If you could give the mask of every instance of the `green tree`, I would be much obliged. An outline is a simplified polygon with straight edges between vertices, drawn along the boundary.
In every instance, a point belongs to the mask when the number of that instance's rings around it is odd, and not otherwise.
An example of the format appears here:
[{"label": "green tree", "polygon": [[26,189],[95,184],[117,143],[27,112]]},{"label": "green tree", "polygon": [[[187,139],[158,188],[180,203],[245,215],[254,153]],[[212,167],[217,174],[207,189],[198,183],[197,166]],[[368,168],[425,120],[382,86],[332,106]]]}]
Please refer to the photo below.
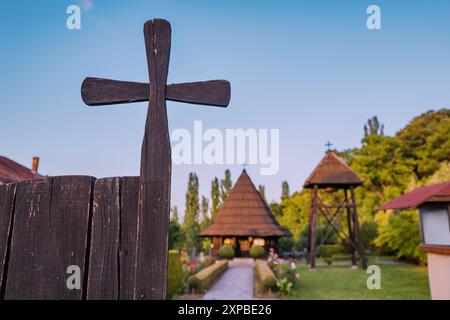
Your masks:
[{"label": "green tree", "polygon": [[282,208],[282,214],[276,215],[277,221],[284,227],[290,231],[293,236],[294,240],[298,241],[300,239],[301,231],[307,226],[309,222],[310,202],[310,195],[309,190],[302,190],[304,191],[295,193],[289,197],[284,199],[281,204]]},{"label": "green tree", "polygon": [[408,211],[401,211],[395,214],[390,211],[378,213],[376,219],[378,226],[378,237],[373,241],[377,246],[386,248],[393,251],[398,258],[403,258],[412,259],[420,263],[426,263],[426,254],[419,249],[421,241],[420,237],[418,215],[415,210],[410,210]]},{"label": "green tree", "polygon": [[288,183],[287,181],[283,181],[282,184],[282,190],[281,199],[285,199],[289,197],[290,196],[290,192]]},{"label": "green tree", "polygon": [[408,157],[412,159],[414,172],[419,180],[423,179],[431,175],[438,170],[440,166],[440,162],[450,161],[450,110],[446,109],[436,111],[430,111],[415,118],[406,126],[398,132],[396,136]]},{"label": "green tree", "polygon": [[446,182],[450,181],[450,162],[442,162],[439,169],[429,177],[427,178],[426,185],[434,184],[439,183]]},{"label": "green tree", "polygon": [[179,223],[174,221],[175,220],[171,220],[169,223],[169,240],[168,238],[169,245],[169,249],[179,249],[182,247],[183,237],[183,233],[181,229],[181,227]]},{"label": "green tree", "polygon": [[201,213],[202,219],[200,225],[200,229],[202,230],[209,226],[211,222],[211,220],[209,216],[209,200],[204,196],[202,196],[201,205]]},{"label": "green tree", "polygon": [[211,183],[211,199],[212,203],[211,212],[211,220],[214,220],[220,208],[221,203],[220,200],[219,185],[219,181],[217,177],[214,177],[213,181]]},{"label": "green tree", "polygon": [[187,249],[194,247],[198,247],[198,236],[200,229],[198,221],[199,209],[199,194],[198,189],[199,187],[197,174],[193,173],[189,173],[188,188],[186,194],[186,205],[183,225],[182,228],[184,234],[185,240],[185,245]]},{"label": "green tree", "polygon": [[362,139],[363,146],[359,149],[354,149],[340,154],[347,159],[351,167],[360,175],[364,182],[363,188],[356,189],[359,207],[362,215],[369,215],[373,217],[376,208],[385,202],[403,193],[413,174],[410,162],[405,155],[399,141],[393,137],[378,135],[367,135]]},{"label": "green tree", "polygon": [[224,180],[223,178],[220,183],[221,195],[221,202],[224,203],[232,186],[231,175],[230,170],[226,168]]},{"label": "green tree", "polygon": [[265,186],[263,185],[259,185],[258,188],[258,190],[262,198],[266,201],[265,190]]},{"label": "green tree", "polygon": [[384,135],[384,125],[380,123],[377,117],[378,116],[374,116],[370,119],[369,119],[366,125],[364,125],[364,135],[365,137],[370,136],[380,136]]},{"label": "green tree", "polygon": [[177,206],[174,206],[172,210],[171,219],[171,221],[173,221],[177,223],[179,223],[179,219],[178,208]]}]

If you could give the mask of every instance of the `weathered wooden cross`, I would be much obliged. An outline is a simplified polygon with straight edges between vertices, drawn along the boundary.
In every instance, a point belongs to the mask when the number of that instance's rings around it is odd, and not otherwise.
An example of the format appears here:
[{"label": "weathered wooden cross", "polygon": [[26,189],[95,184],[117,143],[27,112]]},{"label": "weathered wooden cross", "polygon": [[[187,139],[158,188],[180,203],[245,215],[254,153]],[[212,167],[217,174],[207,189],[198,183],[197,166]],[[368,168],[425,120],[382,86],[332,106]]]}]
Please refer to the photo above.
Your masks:
[{"label": "weathered wooden cross", "polygon": [[81,91],[83,101],[90,106],[149,101],[145,130],[141,152],[140,181],[138,211],[137,238],[137,253],[135,288],[134,299],[164,299],[166,295],[167,269],[168,227],[170,208],[171,154],[166,107],[166,100],[226,107],[230,99],[230,82],[221,80],[166,85],[170,52],[171,36],[171,28],[169,22],[160,19],[148,20],[144,25],[144,32],[148,69],[150,83],[142,83],[119,81],[97,78],[86,78],[82,84]]}]

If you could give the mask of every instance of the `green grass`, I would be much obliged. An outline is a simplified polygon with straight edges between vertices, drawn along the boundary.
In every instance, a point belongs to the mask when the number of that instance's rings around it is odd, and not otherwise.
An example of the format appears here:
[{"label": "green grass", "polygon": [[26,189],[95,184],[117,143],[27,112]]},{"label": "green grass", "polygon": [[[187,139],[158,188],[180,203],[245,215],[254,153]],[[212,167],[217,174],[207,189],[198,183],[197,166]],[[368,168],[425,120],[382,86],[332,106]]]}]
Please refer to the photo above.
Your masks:
[{"label": "green grass", "polygon": [[297,288],[289,299],[315,300],[326,299],[340,300],[355,299],[396,299],[400,300],[421,299],[430,299],[427,271],[426,267],[404,264],[397,265],[380,265],[381,273],[381,289],[368,289],[366,285],[367,278],[371,275],[360,269],[352,269],[347,266],[336,266],[318,267],[313,271],[304,266],[299,266],[300,278],[297,284]]}]

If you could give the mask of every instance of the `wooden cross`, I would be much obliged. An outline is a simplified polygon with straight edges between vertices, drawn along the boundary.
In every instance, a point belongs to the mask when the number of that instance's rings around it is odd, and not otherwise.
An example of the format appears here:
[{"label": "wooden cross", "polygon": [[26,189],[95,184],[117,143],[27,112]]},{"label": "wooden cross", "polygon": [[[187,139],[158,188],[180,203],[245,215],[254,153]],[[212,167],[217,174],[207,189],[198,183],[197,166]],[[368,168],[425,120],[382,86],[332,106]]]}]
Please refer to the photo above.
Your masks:
[{"label": "wooden cross", "polygon": [[326,141],[328,142],[324,145],[327,147],[327,152],[330,151],[331,151],[331,146],[333,146],[333,145],[330,141]]},{"label": "wooden cross", "polygon": [[171,40],[171,28],[169,22],[161,19],[148,20],[144,25],[144,34],[149,77],[150,83],[142,83],[119,81],[97,78],[86,78],[82,84],[81,91],[83,101],[90,106],[149,101],[144,135],[141,152],[140,181],[138,211],[135,291],[134,299],[166,299],[168,236],[168,228],[170,208],[171,154],[166,107],[166,100],[226,107],[230,99],[230,82],[223,80],[166,85],[168,70]]}]

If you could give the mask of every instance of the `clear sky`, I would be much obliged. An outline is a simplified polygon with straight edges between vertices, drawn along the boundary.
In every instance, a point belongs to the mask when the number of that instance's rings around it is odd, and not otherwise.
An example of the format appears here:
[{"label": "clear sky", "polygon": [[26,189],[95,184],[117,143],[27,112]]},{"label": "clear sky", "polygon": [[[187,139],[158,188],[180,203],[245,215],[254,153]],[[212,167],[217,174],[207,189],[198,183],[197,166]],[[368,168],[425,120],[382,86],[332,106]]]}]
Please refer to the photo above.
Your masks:
[{"label": "clear sky", "polygon": [[[204,128],[231,128],[280,129],[280,170],[276,176],[260,176],[258,166],[248,166],[247,170],[256,185],[265,184],[268,200],[278,199],[281,191],[281,181],[288,180],[292,190],[299,190],[307,176],[324,154],[326,141],[330,139],[338,150],[359,146],[364,124],[370,116],[377,115],[384,124],[386,134],[394,134],[414,117],[428,110],[449,107],[450,96],[450,1],[333,1],[204,0],[124,1],[98,0],[86,1],[1,1],[0,17],[0,153],[28,166],[33,155],[41,156],[40,172],[50,175],[85,174],[101,177],[139,174],[140,148],[143,134],[147,103],[90,108],[84,105],[80,97],[80,86],[85,76],[96,76],[115,79],[146,82],[148,78],[142,30],[144,21],[153,18],[166,18],[172,24],[172,45],[169,76],[169,82],[184,82],[215,79],[228,79],[232,85],[232,99],[228,109],[221,109],[168,102],[169,129],[185,128],[192,131],[194,120],[202,120]],[[183,208],[188,172],[195,171],[199,176],[201,193],[209,196],[211,179],[216,175],[222,177],[227,165],[175,165],[172,176],[172,204]],[[66,25],[66,7],[71,4],[82,5],[81,30],[67,30]],[[366,26],[366,9],[372,3],[381,7],[382,30],[368,30]],[[233,183],[242,169],[242,165],[231,166]]]}]

